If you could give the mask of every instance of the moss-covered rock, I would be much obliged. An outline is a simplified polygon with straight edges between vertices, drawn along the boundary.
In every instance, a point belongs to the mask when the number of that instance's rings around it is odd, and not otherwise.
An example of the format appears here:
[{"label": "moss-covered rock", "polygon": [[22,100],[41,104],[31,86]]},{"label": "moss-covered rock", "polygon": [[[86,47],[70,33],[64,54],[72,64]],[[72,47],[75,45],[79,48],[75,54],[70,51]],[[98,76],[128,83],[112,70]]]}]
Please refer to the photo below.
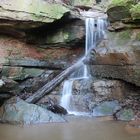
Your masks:
[{"label": "moss-covered rock", "polygon": [[45,23],[52,22],[54,22],[53,21],[61,18],[65,13],[69,11],[70,10],[59,3],[50,3],[46,1],[42,0],[6,0],[4,1],[0,1],[0,18],[3,19],[12,19],[26,21],[47,22]]},{"label": "moss-covered rock", "polygon": [[139,6],[135,6],[138,5],[140,5],[134,0],[111,0],[113,1],[109,4],[108,8],[107,13],[109,17],[109,20],[112,22],[123,20],[129,18],[131,18],[131,15],[135,17],[137,15],[136,12],[137,14],[136,9],[138,12]]},{"label": "moss-covered rock", "polygon": [[118,120],[126,121],[130,121],[130,120],[134,119],[134,111],[133,110],[129,108],[130,109],[123,109],[116,114]]},{"label": "moss-covered rock", "polygon": [[132,7],[133,4],[134,6],[135,2],[134,0],[112,0],[111,4],[108,6],[109,8],[119,6],[123,6],[127,8],[128,9]]},{"label": "moss-covered rock", "polygon": [[45,44],[51,44],[51,45],[55,44],[54,45],[58,44],[62,43],[60,44],[65,44],[65,47],[68,43],[71,44],[75,44],[76,42],[80,42],[82,39],[83,41],[83,39],[85,35],[85,31],[84,24],[85,24],[83,20],[78,20],[76,21],[75,21],[64,26],[58,29],[54,32],[48,35],[46,39],[47,40],[43,40],[47,43]]}]

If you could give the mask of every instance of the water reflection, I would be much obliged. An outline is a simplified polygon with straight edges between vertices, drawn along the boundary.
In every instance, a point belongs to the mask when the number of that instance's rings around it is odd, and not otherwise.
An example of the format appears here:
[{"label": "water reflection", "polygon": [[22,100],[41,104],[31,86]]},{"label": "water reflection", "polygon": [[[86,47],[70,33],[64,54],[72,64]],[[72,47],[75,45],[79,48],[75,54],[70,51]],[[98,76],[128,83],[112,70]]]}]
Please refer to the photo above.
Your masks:
[{"label": "water reflection", "polygon": [[106,120],[100,119],[102,120],[96,119],[96,120],[92,118],[70,118],[68,123],[54,123],[42,125],[26,126],[23,127],[19,126],[6,125],[2,124],[0,126],[0,140],[140,140],[140,133],[133,134],[129,133],[126,130],[126,123],[118,122],[111,121],[106,119]]}]

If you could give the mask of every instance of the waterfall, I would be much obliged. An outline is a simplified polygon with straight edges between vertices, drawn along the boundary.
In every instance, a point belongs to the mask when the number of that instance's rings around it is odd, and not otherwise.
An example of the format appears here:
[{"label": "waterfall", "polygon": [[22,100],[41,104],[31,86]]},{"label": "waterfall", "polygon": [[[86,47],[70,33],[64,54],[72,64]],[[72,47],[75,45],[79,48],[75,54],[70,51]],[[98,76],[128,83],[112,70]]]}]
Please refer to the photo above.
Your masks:
[{"label": "waterfall", "polygon": [[60,105],[65,108],[68,112],[70,114],[80,115],[82,113],[76,112],[78,111],[71,110],[70,104],[72,95],[72,90],[73,82],[78,79],[90,78],[89,77],[88,70],[86,65],[84,64],[82,60],[84,60],[90,51],[92,49],[96,47],[97,41],[101,41],[102,39],[106,37],[105,30],[107,28],[107,24],[106,19],[96,18],[98,19],[91,18],[87,18],[85,22],[86,28],[86,37],[85,50],[85,54],[83,58],[78,61],[78,63],[81,63],[81,68],[73,73],[69,78],[69,79],[64,81],[63,89],[62,92],[62,96],[61,100]]}]

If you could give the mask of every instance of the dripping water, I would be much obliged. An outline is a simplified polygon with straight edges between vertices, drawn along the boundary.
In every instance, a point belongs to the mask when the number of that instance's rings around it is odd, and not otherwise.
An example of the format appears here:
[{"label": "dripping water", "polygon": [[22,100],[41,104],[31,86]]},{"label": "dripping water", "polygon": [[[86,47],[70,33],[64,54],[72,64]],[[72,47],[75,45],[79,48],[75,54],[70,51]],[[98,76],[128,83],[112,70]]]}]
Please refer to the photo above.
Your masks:
[{"label": "dripping water", "polygon": [[68,80],[65,80],[64,83],[62,92],[62,96],[60,104],[63,107],[67,110],[69,114],[79,115],[84,114],[73,110],[72,111],[70,104],[72,95],[73,83],[75,80],[80,79],[86,79],[90,77],[88,71],[87,67],[83,62],[82,60],[84,60],[90,51],[90,50],[95,48],[97,43],[98,42],[102,40],[102,39],[106,37],[105,30],[107,28],[107,24],[106,19],[102,19],[100,18],[96,19],[92,18],[87,18],[85,22],[86,28],[86,35],[85,52],[85,56],[77,62],[81,64],[81,68],[72,73]]}]

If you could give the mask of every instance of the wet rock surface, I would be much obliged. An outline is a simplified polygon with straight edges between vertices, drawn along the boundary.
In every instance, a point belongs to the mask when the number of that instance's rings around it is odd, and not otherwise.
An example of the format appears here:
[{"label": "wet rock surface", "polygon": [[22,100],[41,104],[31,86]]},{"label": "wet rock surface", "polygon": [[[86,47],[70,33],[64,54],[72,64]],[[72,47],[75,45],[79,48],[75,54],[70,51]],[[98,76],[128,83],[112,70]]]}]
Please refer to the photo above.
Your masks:
[{"label": "wet rock surface", "polygon": [[[84,53],[84,49],[85,27],[83,17],[106,17],[101,7],[95,6],[95,10],[93,9],[89,10],[92,5],[90,0],[80,1],[65,1],[64,5],[60,2],[46,1],[40,0],[35,2],[26,0],[17,2],[17,0],[5,0],[4,2],[0,2],[0,52],[0,76],[6,76],[7,78],[0,80],[0,105],[2,105],[0,113],[1,122],[4,122],[18,124],[29,124],[49,122],[64,122],[64,119],[58,115],[53,114],[67,114],[67,111],[59,105],[62,94],[62,85],[59,86],[46,96],[38,102],[41,107],[27,103],[23,101],[44,85],[50,81],[63,70],[70,66],[80,58]],[[108,28],[106,37],[101,41],[97,42],[97,46],[90,54],[85,62],[88,66],[92,79],[75,80],[73,83],[70,109],[77,111],[91,113],[94,116],[103,116],[112,115],[117,120],[124,120],[128,121],[134,119],[138,120],[140,117],[139,103],[140,95],[139,89],[140,83],[140,48],[140,34],[138,17],[139,13],[136,12],[137,6],[130,10],[126,8],[126,5],[116,5],[108,8],[107,13],[111,22],[112,22]],[[73,9],[78,13],[78,16],[71,13],[69,8],[65,4],[69,4],[76,5]],[[13,98],[7,101],[3,104],[4,101],[10,98],[15,95],[16,95],[23,99]],[[108,2],[108,0],[104,0],[100,3]],[[90,11],[86,13],[82,9]],[[81,20],[79,14],[83,16]],[[22,3],[23,7],[20,6]],[[84,3],[85,5],[80,5]]]},{"label": "wet rock surface", "polygon": [[132,109],[124,109],[120,110],[120,111],[116,113],[117,120],[128,121],[135,119],[134,118],[134,113]]},{"label": "wet rock surface", "polygon": [[96,107],[93,109],[92,115],[97,117],[98,115],[98,117],[101,116],[99,117],[104,116],[109,116],[113,115],[116,111],[121,109],[121,106],[120,106],[118,101],[107,101],[105,102],[104,102],[100,104]]},{"label": "wet rock surface", "polygon": [[0,121],[4,123],[17,124],[34,124],[41,123],[58,122],[65,122],[65,121],[62,117],[51,112],[46,109],[44,109],[38,106],[33,104],[29,104],[25,102],[19,98],[15,97],[13,97],[5,102],[0,109]]},{"label": "wet rock surface", "polygon": [[[120,79],[129,82],[138,86],[140,86],[139,79],[140,79],[139,74],[140,67],[139,60],[140,54],[139,45],[140,45],[138,37],[139,35],[139,29],[135,29],[133,30],[129,30],[121,31],[116,33],[112,32],[107,32],[107,38],[97,45],[97,49],[96,47],[95,50],[92,50],[90,56],[89,61],[88,59],[86,63],[88,64],[90,71],[91,75],[95,76],[99,78],[107,78]],[[115,39],[115,40],[113,39],[114,37]]]}]

